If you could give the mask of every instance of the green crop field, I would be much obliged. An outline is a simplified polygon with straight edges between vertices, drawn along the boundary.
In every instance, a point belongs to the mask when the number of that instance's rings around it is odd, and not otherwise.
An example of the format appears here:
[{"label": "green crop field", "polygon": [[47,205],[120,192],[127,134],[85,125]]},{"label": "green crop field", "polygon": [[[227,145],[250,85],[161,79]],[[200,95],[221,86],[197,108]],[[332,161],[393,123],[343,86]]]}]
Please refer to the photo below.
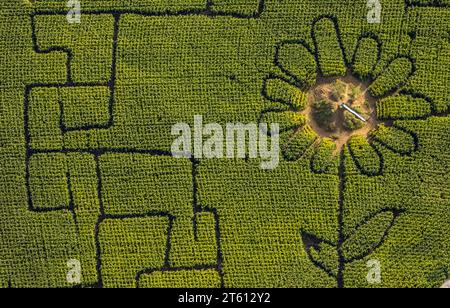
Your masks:
[{"label": "green crop field", "polygon": [[[379,22],[369,22],[369,0],[81,0],[80,21],[70,22],[68,0],[2,0],[0,10],[0,287],[211,288],[386,288],[437,288],[450,278],[450,0],[382,0]],[[223,127],[230,123],[279,123],[280,161],[274,170],[261,169],[262,158],[175,158],[171,152],[174,124],[185,123],[194,126],[194,117],[201,114],[204,124],[215,123]],[[349,76],[363,85],[352,92],[355,96],[363,90],[376,110],[370,115],[373,129],[325,133],[315,126],[309,112],[311,95],[317,85],[332,79],[346,80]],[[269,129],[264,134],[269,141],[279,134]],[[338,98],[340,94],[338,85],[329,83]]]}]

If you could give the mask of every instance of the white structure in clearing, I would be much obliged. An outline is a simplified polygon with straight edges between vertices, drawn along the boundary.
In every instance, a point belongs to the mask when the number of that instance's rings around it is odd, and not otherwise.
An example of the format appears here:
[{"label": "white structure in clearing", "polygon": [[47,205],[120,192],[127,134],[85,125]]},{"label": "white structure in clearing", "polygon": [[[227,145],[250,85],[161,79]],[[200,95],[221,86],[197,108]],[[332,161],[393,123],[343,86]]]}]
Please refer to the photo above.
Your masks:
[{"label": "white structure in clearing", "polygon": [[342,108],[348,111],[354,115],[359,119],[364,122],[368,122],[367,121],[364,117],[348,106],[344,103],[342,105],[341,103],[341,108]]}]

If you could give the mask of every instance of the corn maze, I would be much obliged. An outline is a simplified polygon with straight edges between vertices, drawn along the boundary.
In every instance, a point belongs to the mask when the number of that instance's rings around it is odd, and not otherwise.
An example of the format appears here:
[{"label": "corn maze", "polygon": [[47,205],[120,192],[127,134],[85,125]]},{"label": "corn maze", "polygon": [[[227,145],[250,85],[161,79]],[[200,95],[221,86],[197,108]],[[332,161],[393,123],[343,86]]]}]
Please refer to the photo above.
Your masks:
[{"label": "corn maze", "polygon": [[[450,118],[450,2],[446,0],[382,0],[381,23],[367,23],[367,1],[245,0],[101,0],[81,0],[80,23],[68,23],[67,0],[10,0],[0,2],[0,288],[48,287],[55,288],[373,288],[437,288],[450,278]],[[197,114],[210,123],[280,123],[280,164],[273,170],[261,170],[260,159],[193,158],[173,158],[171,129],[175,123],[192,123]],[[373,100],[377,110],[372,116],[377,128],[364,133],[352,132],[340,145],[339,136],[327,137],[313,124],[308,112],[310,97],[316,85],[327,78],[344,79],[350,76],[368,88],[363,94]],[[68,280],[68,260],[76,260],[82,273],[77,281]],[[374,263],[382,273],[376,282],[369,279]],[[267,130],[267,139],[275,138],[275,133]]]}]

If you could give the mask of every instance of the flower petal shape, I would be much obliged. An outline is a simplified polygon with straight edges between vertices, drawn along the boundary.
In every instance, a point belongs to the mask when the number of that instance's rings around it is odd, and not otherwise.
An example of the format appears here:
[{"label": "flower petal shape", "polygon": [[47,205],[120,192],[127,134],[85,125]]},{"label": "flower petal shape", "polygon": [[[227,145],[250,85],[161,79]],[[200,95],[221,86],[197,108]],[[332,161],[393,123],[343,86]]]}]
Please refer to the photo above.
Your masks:
[{"label": "flower petal shape", "polygon": [[294,110],[300,111],[304,109],[307,104],[308,95],[297,87],[282,79],[277,77],[272,77],[265,80],[263,88],[263,94],[266,98],[272,102],[280,103]]},{"label": "flower petal shape", "polygon": [[432,115],[432,107],[430,103],[423,98],[415,97],[408,95],[399,95],[397,96],[391,96],[381,100],[377,104],[377,117],[382,120],[406,120],[423,118]]},{"label": "flower petal shape", "polygon": [[342,246],[342,252],[346,263],[351,263],[357,260],[363,259],[371,254],[379,247],[380,247],[390,231],[399,215],[398,210],[384,210],[368,218],[360,225],[355,228],[350,236],[346,238]]},{"label": "flower petal shape", "polygon": [[346,74],[347,68],[345,63],[344,56],[339,37],[338,29],[336,24],[331,18],[323,18],[316,21],[313,26],[313,38],[315,43],[318,61],[320,70],[323,76],[327,77],[336,76],[343,76]]},{"label": "flower petal shape", "polygon": [[315,173],[322,174],[336,172],[337,174],[338,161],[335,157],[339,156],[336,152],[337,148],[336,144],[332,139],[324,138],[321,143],[316,149],[315,153],[311,160],[311,170]]},{"label": "flower petal shape", "polygon": [[307,254],[309,258],[316,266],[320,268],[324,271],[330,276],[336,278],[339,268],[339,256],[337,250],[337,244],[321,239],[314,234],[301,230],[301,234],[303,243]]},{"label": "flower petal shape", "polygon": [[359,40],[356,51],[354,55],[352,67],[354,74],[358,76],[361,80],[366,80],[371,77],[371,74],[374,70],[380,59],[380,55],[381,47],[378,41],[371,37],[364,37]]},{"label": "flower petal shape", "polygon": [[414,135],[402,129],[395,127],[387,127],[381,124],[378,129],[372,134],[372,137],[381,144],[387,148],[395,153],[402,155],[410,155],[418,149],[418,141]]},{"label": "flower petal shape", "polygon": [[305,125],[304,127],[297,131],[292,134],[281,134],[282,150],[283,155],[286,160],[291,161],[295,161],[301,158],[312,145],[314,144],[318,137],[316,133],[312,129],[309,125]]},{"label": "flower petal shape", "polygon": [[358,135],[351,138],[348,144],[349,152],[355,163],[355,164],[362,174],[370,176],[377,176],[381,174],[382,170],[382,159],[380,154],[375,149],[367,140],[365,137]]},{"label": "flower petal shape", "polygon": [[276,57],[277,64],[282,70],[286,74],[294,78],[297,82],[306,87],[310,87],[315,84],[317,77],[317,65],[314,56],[302,42],[285,42],[278,47]]},{"label": "flower petal shape", "polygon": [[379,98],[385,96],[390,93],[394,92],[403,86],[409,79],[415,71],[415,66],[412,59],[404,56],[397,58],[388,65],[381,74],[372,84],[370,87],[370,91],[373,96]]},{"label": "flower petal shape", "polygon": [[[305,125],[307,121],[306,120],[305,116],[297,112],[291,111],[269,111],[263,113],[261,118],[260,123],[264,123],[268,124],[277,123],[279,124],[280,132],[281,133],[289,131],[293,131],[298,129]],[[267,133],[270,134],[270,132]]]}]

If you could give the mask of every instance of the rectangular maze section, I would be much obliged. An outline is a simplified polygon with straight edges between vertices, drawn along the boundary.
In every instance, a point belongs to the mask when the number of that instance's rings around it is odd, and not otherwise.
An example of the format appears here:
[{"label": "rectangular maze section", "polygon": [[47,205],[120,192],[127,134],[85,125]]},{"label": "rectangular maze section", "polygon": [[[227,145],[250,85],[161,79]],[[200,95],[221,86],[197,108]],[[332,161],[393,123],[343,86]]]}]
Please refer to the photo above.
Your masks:
[{"label": "rectangular maze section", "polygon": [[202,268],[197,270],[187,269],[178,269],[153,272],[144,274],[139,277],[138,287],[143,288],[220,288],[220,278],[218,272],[214,269]]},{"label": "rectangular maze section", "polygon": [[212,12],[219,12],[231,14],[251,16],[255,17],[261,14],[264,8],[264,0],[214,0],[212,6]]},{"label": "rectangular maze section", "polygon": [[450,0],[405,0],[406,6],[409,7],[435,7],[446,8],[450,8]]},{"label": "rectangular maze section", "polygon": [[[154,0],[150,1],[146,0],[101,0],[97,1],[93,0],[84,0],[80,2],[81,12],[107,12],[138,13],[152,15],[160,15],[168,13],[172,14],[201,13],[208,13],[240,17],[256,17],[262,12],[265,0],[179,0],[175,1],[171,0]],[[67,4],[68,0],[43,0],[41,1],[25,0],[37,10],[43,12],[55,12],[68,11]]]},{"label": "rectangular maze section", "polygon": [[[146,0],[81,0],[81,11],[100,11],[104,10],[109,11],[133,11],[145,13],[155,13],[174,12],[190,10],[204,10],[206,6],[206,0],[179,0],[175,1],[169,0],[154,0],[150,1]],[[67,11],[67,0],[45,0],[39,1],[25,0],[33,3],[31,5],[36,9],[40,11]]]}]

